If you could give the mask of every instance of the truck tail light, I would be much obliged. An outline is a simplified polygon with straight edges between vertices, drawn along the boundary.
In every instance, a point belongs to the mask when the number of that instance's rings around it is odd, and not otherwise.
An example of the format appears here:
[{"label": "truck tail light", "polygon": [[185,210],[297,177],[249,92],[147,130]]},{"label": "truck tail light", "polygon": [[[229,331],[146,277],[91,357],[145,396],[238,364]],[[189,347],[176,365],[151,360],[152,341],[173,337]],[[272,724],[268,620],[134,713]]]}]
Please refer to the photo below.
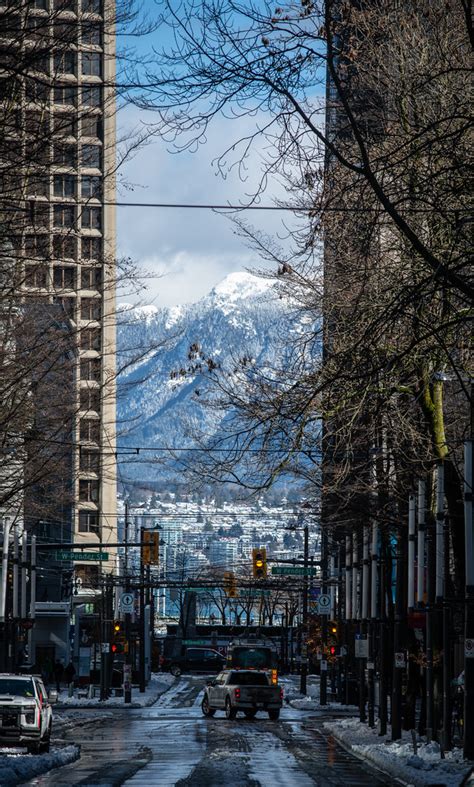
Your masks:
[{"label": "truck tail light", "polygon": [[240,688],[236,688],[234,691],[234,695],[236,700],[239,701],[241,695]]}]

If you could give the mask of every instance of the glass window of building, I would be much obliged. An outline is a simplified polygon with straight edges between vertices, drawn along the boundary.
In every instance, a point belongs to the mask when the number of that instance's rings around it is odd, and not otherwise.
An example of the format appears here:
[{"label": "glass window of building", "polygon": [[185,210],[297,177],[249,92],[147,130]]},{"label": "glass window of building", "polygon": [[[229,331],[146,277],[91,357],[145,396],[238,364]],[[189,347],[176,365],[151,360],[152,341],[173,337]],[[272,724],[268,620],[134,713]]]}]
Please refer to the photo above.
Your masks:
[{"label": "glass window of building", "polygon": [[77,0],[53,0],[53,4],[54,10],[71,12],[76,14],[77,8]]},{"label": "glass window of building", "polygon": [[82,13],[89,13],[102,14],[102,0],[81,0]]},{"label": "glass window of building", "polygon": [[67,234],[65,235],[53,235],[53,255],[54,259],[74,259],[76,252],[76,245],[75,236]]},{"label": "glass window of building", "polygon": [[81,183],[81,196],[86,199],[93,198],[100,199],[102,195],[102,179],[97,176],[82,176]]},{"label": "glass window of building", "polygon": [[25,96],[27,101],[37,103],[41,103],[48,100],[49,96],[49,87],[38,79],[28,78],[25,78]]},{"label": "glass window of building", "polygon": [[54,197],[68,197],[73,198],[75,195],[75,175],[54,175]]},{"label": "glass window of building", "polygon": [[81,298],[81,319],[87,321],[96,321],[100,319],[100,300],[97,298]]},{"label": "glass window of building", "polygon": [[82,66],[81,71],[83,76],[95,76],[100,77],[102,74],[102,56],[100,52],[86,52],[82,51]]},{"label": "glass window of building", "polygon": [[93,290],[99,290],[102,282],[102,271],[100,267],[82,267],[81,272],[81,285],[82,289]]},{"label": "glass window of building", "polygon": [[[96,388],[80,388],[80,407],[81,411],[92,411],[98,413],[100,412],[100,391]],[[85,332],[81,332],[81,338],[84,333]]]},{"label": "glass window of building", "polygon": [[99,485],[97,480],[91,480],[81,479],[79,482],[79,500],[82,502],[89,502],[98,503],[99,499]]},{"label": "glass window of building", "polygon": [[84,116],[81,120],[81,130],[82,136],[90,137],[97,139],[102,140],[102,119],[101,115],[97,114],[91,114]]},{"label": "glass window of building", "polygon": [[67,289],[74,289],[75,283],[75,267],[63,267],[55,266],[53,273],[53,283],[56,288]]},{"label": "glass window of building", "polygon": [[97,145],[82,145],[81,156],[81,164],[83,167],[101,169],[102,150],[101,146]]},{"label": "glass window of building", "polygon": [[49,239],[47,235],[27,235],[25,238],[25,243],[24,247],[25,251],[25,256],[29,259],[39,257],[44,259],[49,256]]},{"label": "glass window of building", "polygon": [[102,226],[102,215],[101,208],[91,207],[83,207],[81,214],[81,225],[83,229],[96,230],[101,230]]},{"label": "glass window of building", "polygon": [[81,418],[80,423],[80,441],[99,443],[100,439],[100,423],[98,419],[85,418]]},{"label": "glass window of building", "polygon": [[49,205],[46,204],[39,201],[30,200],[29,206],[30,218],[32,226],[44,228],[49,227],[50,213]]},{"label": "glass window of building", "polygon": [[102,28],[101,23],[93,21],[83,21],[82,26],[82,43],[87,45],[102,46]]},{"label": "glass window of building", "polygon": [[82,103],[84,106],[99,107],[101,106],[102,92],[101,88],[98,86],[92,86],[90,85],[82,87]]},{"label": "glass window of building", "polygon": [[54,133],[62,137],[73,136],[77,136],[77,122],[75,117],[71,115],[61,114],[56,114],[53,121]]},{"label": "glass window of building", "polygon": [[75,75],[77,70],[76,65],[76,53],[70,50],[69,50],[54,53],[54,72],[58,74],[64,74]]},{"label": "glass window of building", "polygon": [[33,288],[47,288],[47,267],[40,265],[27,265],[25,269],[25,286]]},{"label": "glass window of building", "polygon": [[27,195],[48,197],[50,184],[49,177],[43,175],[33,174],[25,178],[25,190]]},{"label": "glass window of building", "polygon": [[75,168],[77,163],[77,151],[75,146],[70,144],[55,143],[53,149],[53,165],[71,168]]},{"label": "glass window of building", "polygon": [[79,463],[79,468],[81,472],[88,473],[99,473],[100,469],[100,458],[98,450],[85,449],[80,446]]},{"label": "glass window of building", "polygon": [[61,297],[55,296],[53,299],[53,303],[60,307],[63,314],[67,317],[72,320],[75,318],[75,299],[68,297]]},{"label": "glass window of building", "polygon": [[75,209],[73,205],[67,204],[61,204],[53,206],[53,222],[55,227],[73,228],[75,221]]},{"label": "glass window of building", "polygon": [[75,106],[76,102],[77,94],[77,90],[76,86],[63,86],[59,87],[54,87],[54,103],[61,105],[70,105]]},{"label": "glass window of building", "polygon": [[[98,534],[99,533],[98,516],[97,512],[95,512],[80,510],[79,513],[79,532],[90,532]],[[96,576],[98,579],[98,571],[96,567],[85,566],[81,568],[96,568]]]},{"label": "glass window of building", "polygon": [[[102,251],[102,242],[100,238],[82,238],[81,243],[81,258],[84,260],[98,261],[101,259]],[[89,269],[83,268],[83,272]],[[83,288],[88,288],[83,284],[82,284]]]}]

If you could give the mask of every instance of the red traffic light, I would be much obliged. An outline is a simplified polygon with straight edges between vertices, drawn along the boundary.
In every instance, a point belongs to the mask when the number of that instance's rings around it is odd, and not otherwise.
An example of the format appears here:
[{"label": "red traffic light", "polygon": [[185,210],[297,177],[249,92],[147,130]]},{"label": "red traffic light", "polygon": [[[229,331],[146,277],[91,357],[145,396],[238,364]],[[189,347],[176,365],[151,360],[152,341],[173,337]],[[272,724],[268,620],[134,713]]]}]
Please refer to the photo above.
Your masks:
[{"label": "red traffic light", "polygon": [[330,655],[335,656],[336,654],[336,646],[332,645],[331,647],[330,645]]},{"label": "red traffic light", "polygon": [[124,648],[123,644],[119,643],[112,643],[111,648],[112,653],[115,654],[120,654],[124,652]]}]

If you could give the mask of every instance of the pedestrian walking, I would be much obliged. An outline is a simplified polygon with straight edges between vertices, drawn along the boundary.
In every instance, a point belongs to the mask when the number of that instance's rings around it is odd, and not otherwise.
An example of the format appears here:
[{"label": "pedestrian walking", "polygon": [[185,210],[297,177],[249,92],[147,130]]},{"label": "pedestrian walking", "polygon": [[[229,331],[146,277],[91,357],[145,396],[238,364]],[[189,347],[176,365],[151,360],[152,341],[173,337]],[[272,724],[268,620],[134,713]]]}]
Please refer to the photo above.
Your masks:
[{"label": "pedestrian walking", "polygon": [[73,682],[75,674],[76,674],[76,670],[72,662],[70,661],[66,667],[64,671],[65,678],[68,685]]}]

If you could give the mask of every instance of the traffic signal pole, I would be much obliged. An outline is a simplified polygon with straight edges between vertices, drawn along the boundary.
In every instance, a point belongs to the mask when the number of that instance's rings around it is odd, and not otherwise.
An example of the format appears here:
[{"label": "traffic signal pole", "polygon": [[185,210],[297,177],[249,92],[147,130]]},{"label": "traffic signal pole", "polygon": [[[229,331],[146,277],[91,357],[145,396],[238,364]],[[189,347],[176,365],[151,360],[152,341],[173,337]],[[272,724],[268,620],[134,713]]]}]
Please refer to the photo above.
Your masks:
[{"label": "traffic signal pole", "polygon": [[465,637],[464,684],[464,755],[466,759],[474,760],[474,534],[473,511],[473,487],[474,483],[473,460],[473,446],[474,440],[471,434],[471,439],[465,442],[464,493],[465,530],[466,595],[465,600]]},{"label": "traffic signal pole", "polygon": [[[130,638],[130,629],[131,615],[127,611],[124,616],[124,621],[126,645],[123,681],[124,703],[130,703],[132,699],[131,665]],[[130,591],[129,558],[128,542],[129,514],[128,503],[125,503],[125,522],[124,543],[125,541],[124,558],[125,588],[126,593]]]},{"label": "traffic signal pole", "polygon": [[[308,573],[305,571],[303,587],[302,612],[302,629],[304,633],[307,633],[308,623]],[[300,693],[306,695],[307,690],[307,652],[306,657],[301,659],[300,684]],[[309,565],[309,542],[308,525],[305,523],[304,530],[304,566],[306,570]]]},{"label": "traffic signal pole", "polygon": [[[322,652],[325,663],[326,669],[321,669],[320,676],[320,705],[324,707],[327,703],[327,657],[326,648],[328,637],[328,619],[326,615],[321,615],[321,634]],[[321,535],[321,551],[322,585],[321,594],[327,594],[328,590],[327,582],[328,580],[328,552],[327,533],[323,528]],[[307,540],[307,532],[306,537]]]}]

